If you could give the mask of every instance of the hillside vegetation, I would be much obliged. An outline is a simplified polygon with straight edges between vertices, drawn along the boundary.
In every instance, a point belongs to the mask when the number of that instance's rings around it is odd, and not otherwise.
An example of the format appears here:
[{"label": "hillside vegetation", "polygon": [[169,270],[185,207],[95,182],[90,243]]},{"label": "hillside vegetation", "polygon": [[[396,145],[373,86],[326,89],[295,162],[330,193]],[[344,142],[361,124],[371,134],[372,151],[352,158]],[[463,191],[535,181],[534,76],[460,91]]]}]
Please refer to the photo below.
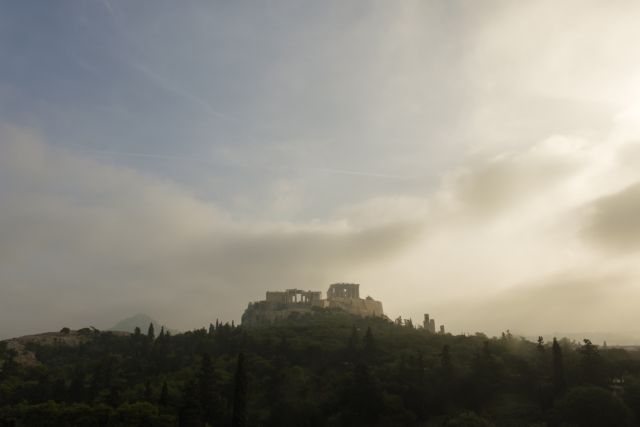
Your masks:
[{"label": "hillside vegetation", "polygon": [[61,341],[28,341],[23,350],[34,353],[36,363],[20,364],[18,353],[5,342],[0,345],[0,425],[5,426],[465,426],[633,426],[640,420],[640,353],[597,347],[587,340],[579,344],[563,340],[553,343],[532,343],[506,333],[500,337],[435,335],[411,327],[395,325],[382,319],[364,319],[337,312],[320,311],[314,315],[292,318],[274,325],[251,329],[220,323],[204,329],[173,335],[152,329],[128,335],[84,329],[86,338],[69,345]]}]

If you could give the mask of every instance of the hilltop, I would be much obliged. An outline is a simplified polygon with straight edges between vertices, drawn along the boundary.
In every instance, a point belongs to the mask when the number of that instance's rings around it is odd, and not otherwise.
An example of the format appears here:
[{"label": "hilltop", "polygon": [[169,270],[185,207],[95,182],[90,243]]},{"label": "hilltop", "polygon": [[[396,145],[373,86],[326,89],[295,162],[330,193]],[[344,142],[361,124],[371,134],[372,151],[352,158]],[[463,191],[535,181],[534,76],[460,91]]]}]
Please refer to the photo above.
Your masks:
[{"label": "hilltop", "polygon": [[275,323],[254,328],[221,323],[185,333],[155,337],[91,330],[85,339],[80,332],[67,334],[73,345],[57,341],[58,335],[43,334],[45,338],[22,342],[40,366],[18,364],[6,343],[0,344],[0,406],[0,423],[26,425],[176,426],[230,425],[234,411],[241,411],[249,426],[489,426],[555,425],[632,426],[640,416],[640,353],[599,347],[586,340],[581,346],[566,340],[534,343],[507,333],[496,339],[479,334],[470,336],[432,333],[409,325],[400,325],[380,317],[363,317],[332,309],[322,309],[310,314],[294,314]]},{"label": "hilltop", "polygon": [[[68,328],[64,328],[58,332],[49,332],[18,337],[5,340],[0,342],[6,351],[14,352],[14,360],[17,364],[31,367],[40,365],[35,353],[34,348],[52,347],[59,346],[76,347],[89,341],[101,332],[94,328],[83,328],[79,330],[71,330]],[[128,335],[128,333],[119,331],[113,331],[112,334],[117,335]]]},{"label": "hilltop", "polygon": [[159,332],[164,325],[147,315],[147,314],[140,313],[135,315],[121,320],[114,325],[108,330],[113,331],[122,331],[132,333],[134,332],[136,327],[140,328],[141,331],[146,332],[150,324],[153,324],[155,332]]}]

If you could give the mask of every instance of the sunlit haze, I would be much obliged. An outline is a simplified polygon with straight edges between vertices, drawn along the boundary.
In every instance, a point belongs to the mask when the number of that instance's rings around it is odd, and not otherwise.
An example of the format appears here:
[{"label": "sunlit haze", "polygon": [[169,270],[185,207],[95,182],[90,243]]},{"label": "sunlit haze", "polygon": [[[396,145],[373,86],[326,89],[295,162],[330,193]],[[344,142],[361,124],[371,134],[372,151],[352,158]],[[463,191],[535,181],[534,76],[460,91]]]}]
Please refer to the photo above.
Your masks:
[{"label": "sunlit haze", "polygon": [[0,338],[91,325],[105,329],[124,317],[144,312],[180,331],[200,327],[218,319],[238,321],[248,302],[263,299],[266,290],[302,289],[324,291],[334,282],[359,282],[361,292],[383,302],[386,315],[420,320],[428,312],[453,332],[498,334],[505,329],[524,335],[582,332],[615,333],[622,342],[640,342],[640,54],[640,3],[632,1],[482,1],[337,1],[193,2],[96,0],[52,2],[4,2],[0,12]]}]

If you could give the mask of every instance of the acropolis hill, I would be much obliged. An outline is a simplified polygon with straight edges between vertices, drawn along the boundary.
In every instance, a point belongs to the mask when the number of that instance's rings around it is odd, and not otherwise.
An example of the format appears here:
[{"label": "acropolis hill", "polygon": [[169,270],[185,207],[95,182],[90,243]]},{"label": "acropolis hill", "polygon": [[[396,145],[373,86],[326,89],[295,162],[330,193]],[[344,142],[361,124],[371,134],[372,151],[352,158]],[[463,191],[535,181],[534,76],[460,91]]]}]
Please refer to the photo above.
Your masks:
[{"label": "acropolis hill", "polygon": [[307,291],[296,289],[290,289],[283,291],[266,291],[266,300],[250,303],[242,317],[242,324],[248,326],[256,326],[268,324],[290,317],[291,315],[313,313],[314,309],[329,308],[336,308],[352,314],[364,317],[384,317],[382,302],[375,300],[368,296],[364,299],[360,298],[359,291],[359,284],[347,283],[331,284],[327,292],[327,299],[322,299],[321,291]]}]

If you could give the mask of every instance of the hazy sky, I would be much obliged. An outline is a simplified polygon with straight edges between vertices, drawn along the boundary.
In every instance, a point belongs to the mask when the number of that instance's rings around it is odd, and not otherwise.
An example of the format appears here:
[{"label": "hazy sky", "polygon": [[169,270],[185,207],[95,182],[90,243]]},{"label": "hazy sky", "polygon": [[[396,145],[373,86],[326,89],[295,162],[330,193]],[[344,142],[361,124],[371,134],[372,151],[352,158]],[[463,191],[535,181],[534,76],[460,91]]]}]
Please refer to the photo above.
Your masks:
[{"label": "hazy sky", "polygon": [[238,320],[248,301],[263,299],[265,291],[294,287],[325,291],[332,281],[356,281],[363,292],[383,301],[386,314],[420,320],[426,311],[453,331],[497,333],[505,329],[530,334],[564,331],[615,331],[640,336],[640,36],[640,3],[636,1],[263,1],[259,2],[80,0],[51,2],[3,1],[0,10],[0,337],[91,325],[107,327],[122,318],[142,311],[177,329],[199,327],[217,319]]}]

